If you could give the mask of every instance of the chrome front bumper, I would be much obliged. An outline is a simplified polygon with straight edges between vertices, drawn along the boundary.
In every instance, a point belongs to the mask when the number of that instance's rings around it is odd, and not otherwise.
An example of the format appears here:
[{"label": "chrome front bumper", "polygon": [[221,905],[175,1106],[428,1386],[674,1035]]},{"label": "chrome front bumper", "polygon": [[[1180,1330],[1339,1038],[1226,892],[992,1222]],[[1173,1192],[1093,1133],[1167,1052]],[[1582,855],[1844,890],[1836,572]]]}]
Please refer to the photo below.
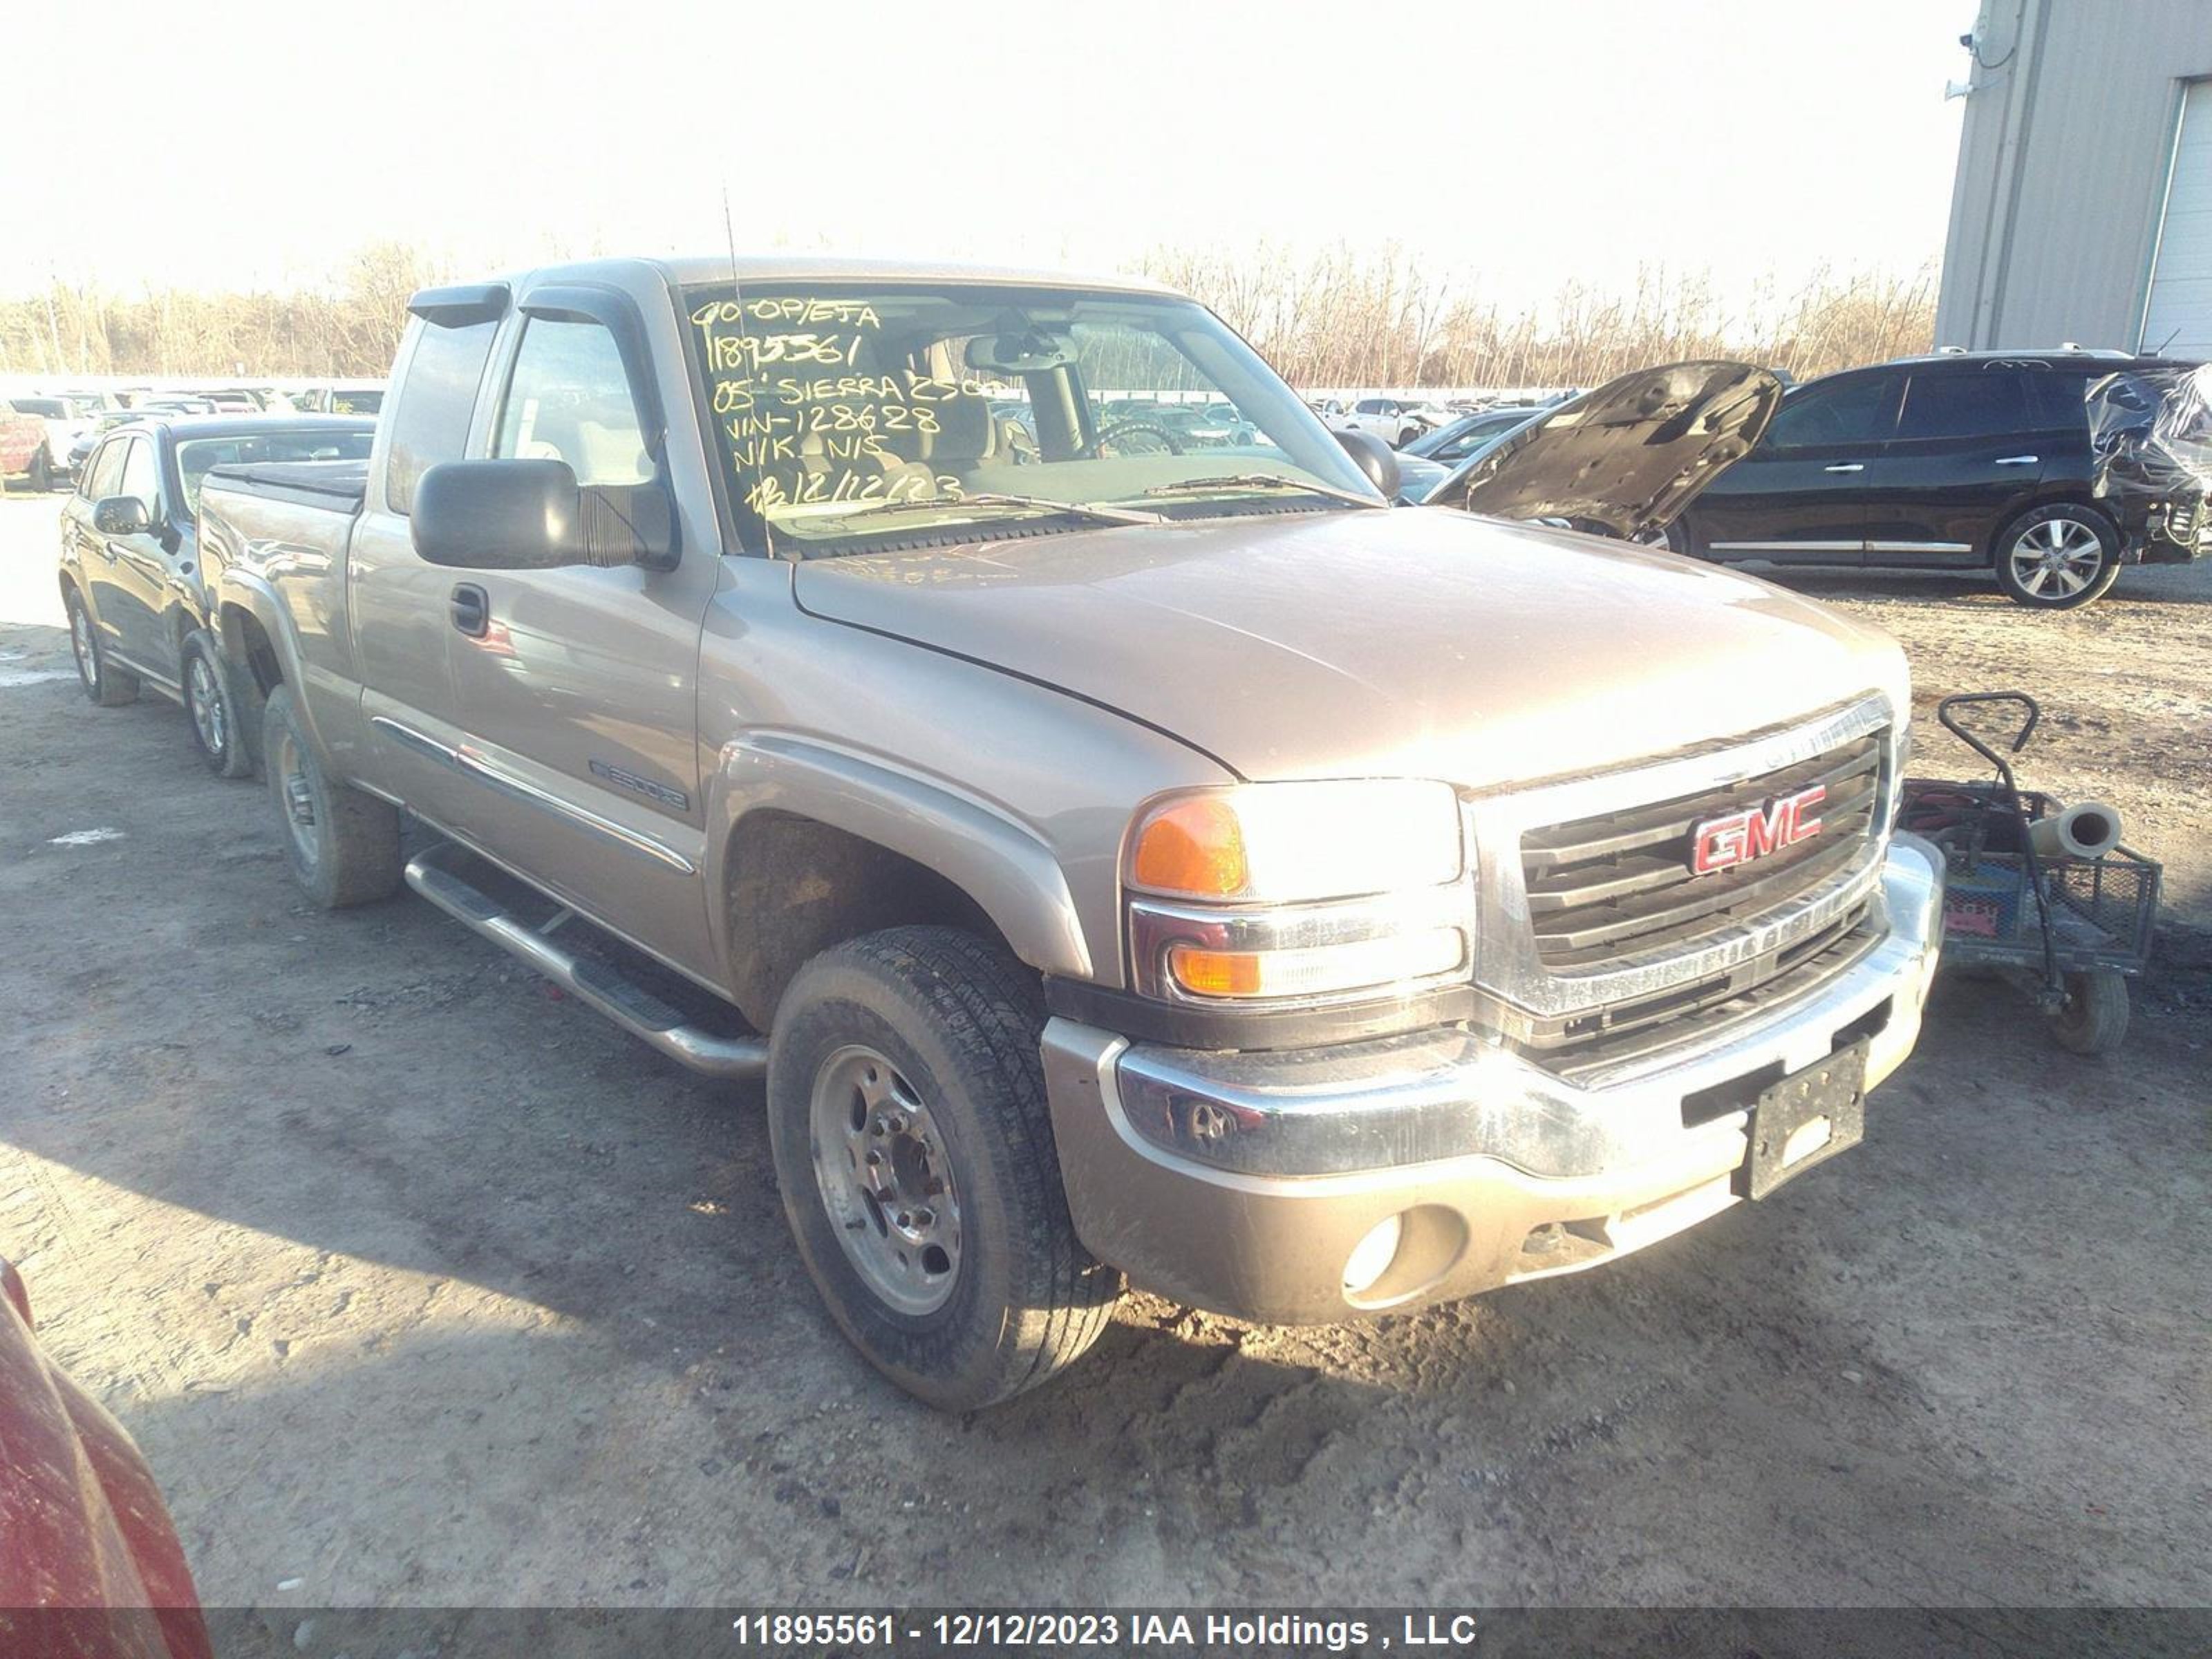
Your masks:
[{"label": "chrome front bumper", "polygon": [[[1794,1000],[1571,1084],[1482,1036],[1455,1030],[1308,1051],[1229,1054],[1133,1045],[1113,1033],[1057,1018],[1046,1027],[1044,1052],[1054,1125],[1073,1222],[1087,1246],[1146,1289],[1236,1316],[1279,1323],[1323,1322],[1473,1293],[1501,1284],[1586,1267],[1666,1236],[1737,1201],[1735,1174],[1747,1159],[1748,1109],[1765,1087],[1863,1039],[1868,1088],[1887,1078],[1912,1049],[1941,945],[1942,860],[1928,843],[1905,834],[1893,837],[1881,876],[1884,937],[1862,957]],[[1345,1266],[1361,1240],[1395,1216],[1401,1224],[1396,1256],[1373,1285],[1347,1295]]]}]

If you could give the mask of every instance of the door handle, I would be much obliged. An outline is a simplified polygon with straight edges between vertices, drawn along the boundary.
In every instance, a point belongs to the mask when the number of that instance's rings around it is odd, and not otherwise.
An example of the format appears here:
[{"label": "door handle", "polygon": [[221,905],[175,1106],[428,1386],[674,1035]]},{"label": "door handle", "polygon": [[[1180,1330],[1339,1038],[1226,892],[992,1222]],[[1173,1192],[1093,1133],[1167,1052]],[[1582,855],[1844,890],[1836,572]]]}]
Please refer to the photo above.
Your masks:
[{"label": "door handle", "polygon": [[1863,463],[1850,463],[1829,465],[1823,469],[1825,472],[1832,474],[1853,474],[1863,471]]},{"label": "door handle", "polygon": [[100,545],[101,553],[108,563],[114,564],[124,550],[114,541],[103,541]]},{"label": "door handle", "polygon": [[488,632],[489,623],[489,599],[483,589],[473,584],[460,584],[453,588],[450,602],[450,614],[453,627],[471,637],[482,637]]},{"label": "door handle", "polygon": [[2014,466],[2037,465],[2039,461],[2039,456],[2031,454],[1999,458],[1993,464],[1998,466]]}]

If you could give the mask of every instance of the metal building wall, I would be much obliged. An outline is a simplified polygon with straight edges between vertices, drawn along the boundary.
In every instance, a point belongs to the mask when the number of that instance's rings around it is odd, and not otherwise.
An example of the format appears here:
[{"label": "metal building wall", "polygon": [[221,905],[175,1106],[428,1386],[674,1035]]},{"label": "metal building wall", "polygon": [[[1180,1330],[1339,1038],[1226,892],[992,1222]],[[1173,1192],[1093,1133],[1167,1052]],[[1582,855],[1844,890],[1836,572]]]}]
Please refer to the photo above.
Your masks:
[{"label": "metal building wall", "polygon": [[2212,0],[1984,0],[1960,145],[1936,327],[1937,343],[1973,349],[2049,346],[2069,340],[2086,345],[2136,349],[2184,88],[2190,80],[2212,76]]}]

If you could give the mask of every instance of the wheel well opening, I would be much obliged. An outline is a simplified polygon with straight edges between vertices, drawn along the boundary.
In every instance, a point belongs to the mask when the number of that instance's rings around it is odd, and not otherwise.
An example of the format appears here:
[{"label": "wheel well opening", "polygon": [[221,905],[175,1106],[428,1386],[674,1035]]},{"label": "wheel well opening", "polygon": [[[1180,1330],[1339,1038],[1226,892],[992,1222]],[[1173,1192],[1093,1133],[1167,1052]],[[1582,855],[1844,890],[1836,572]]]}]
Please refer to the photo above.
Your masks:
[{"label": "wheel well opening", "polygon": [[1006,945],[1004,936],[980,904],[954,883],[926,866],[872,842],[801,815],[765,809],[747,814],[733,830],[725,868],[724,902],[731,959],[732,991],[739,1009],[757,1029],[767,1030],[782,992],[805,961],[840,942],[894,926],[931,925],[957,927]]},{"label": "wheel well opening", "polygon": [[248,664],[257,689],[264,697],[283,680],[280,660],[264,628],[250,612],[237,605],[225,605],[218,617],[222,640],[227,653]]}]

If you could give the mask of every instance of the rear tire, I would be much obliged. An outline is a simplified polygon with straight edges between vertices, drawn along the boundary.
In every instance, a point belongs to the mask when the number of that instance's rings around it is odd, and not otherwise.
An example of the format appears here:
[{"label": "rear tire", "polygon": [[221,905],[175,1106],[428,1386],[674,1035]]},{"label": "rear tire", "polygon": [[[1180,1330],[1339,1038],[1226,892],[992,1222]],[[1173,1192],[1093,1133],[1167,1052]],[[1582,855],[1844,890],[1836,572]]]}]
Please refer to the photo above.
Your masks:
[{"label": "rear tire", "polygon": [[2130,1022],[2130,1000],[2125,975],[2109,969],[2064,975],[2065,1005],[2050,1016],[2053,1036],[2063,1047],[2078,1054],[2098,1055],[2116,1050],[2124,1038]]},{"label": "rear tire", "polygon": [[2031,510],[2005,527],[1997,538],[1992,555],[1998,586],[2014,601],[2034,610],[2063,611],[2090,604],[2110,590],[2119,574],[2121,543],[2118,531],[2102,512],[2072,503],[2056,503]]},{"label": "rear tire", "polygon": [[770,1139],[783,1204],[803,1261],[836,1323],[869,1361],[902,1389],[943,1410],[974,1411],[1038,1385],[1073,1363],[1102,1334],[1122,1286],[1119,1272],[1095,1260],[1078,1240],[1068,1213],[1045,1096],[1040,1042],[1044,1017],[1038,983],[1000,946],[953,928],[907,926],[835,946],[805,965],[782,998],[773,1024],[768,1085]]},{"label": "rear tire", "polygon": [[402,884],[399,813],[392,805],[325,777],[298,711],[292,686],[282,684],[270,692],[264,714],[263,746],[271,794],[279,815],[288,860],[298,884],[324,908],[344,908],[387,897]]},{"label": "rear tire", "polygon": [[53,487],[52,464],[47,451],[42,448],[33,458],[29,474],[30,489],[38,493],[49,493]]},{"label": "rear tire", "polygon": [[82,596],[71,586],[65,598],[73,653],[82,684],[88,698],[101,708],[122,707],[137,700],[142,689],[138,677],[115,667],[109,660],[96,627]]},{"label": "rear tire", "polygon": [[210,770],[219,776],[235,780],[251,776],[253,764],[240,726],[237,704],[225,666],[210,635],[203,629],[187,635],[180,657],[184,705],[196,747]]}]

